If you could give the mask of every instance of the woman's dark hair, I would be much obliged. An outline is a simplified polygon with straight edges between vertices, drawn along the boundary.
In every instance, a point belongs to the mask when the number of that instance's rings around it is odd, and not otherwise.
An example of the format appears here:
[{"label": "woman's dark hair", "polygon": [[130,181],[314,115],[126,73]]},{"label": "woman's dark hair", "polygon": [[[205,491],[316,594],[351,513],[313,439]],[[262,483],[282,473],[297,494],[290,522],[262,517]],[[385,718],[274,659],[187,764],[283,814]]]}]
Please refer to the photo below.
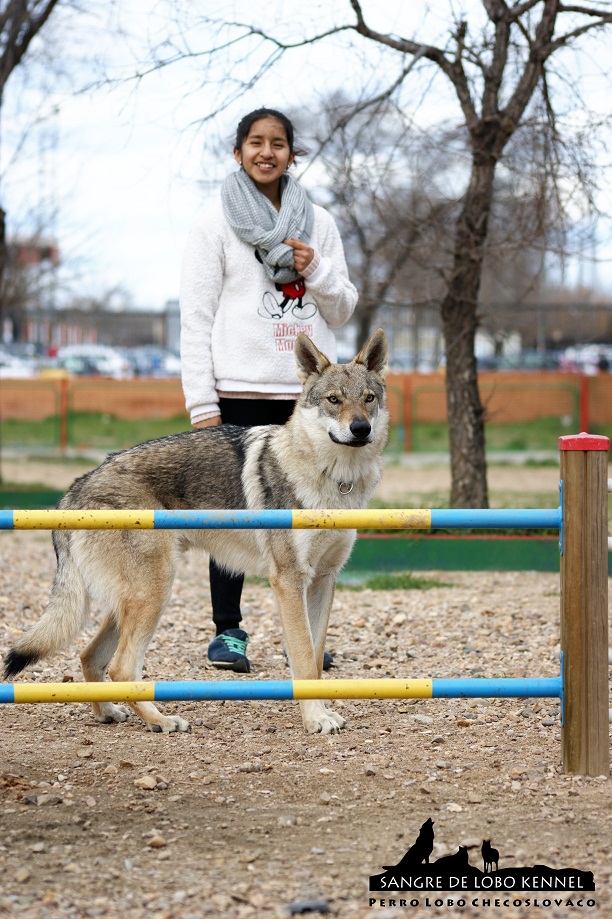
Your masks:
[{"label": "woman's dark hair", "polygon": [[253,124],[259,120],[266,118],[273,118],[277,120],[282,124],[286,134],[289,147],[291,152],[298,156],[305,155],[306,151],[301,149],[295,149],[294,144],[295,130],[292,122],[286,115],[277,110],[263,107],[255,110],[244,116],[239,123],[237,128],[235,140],[235,147],[240,150],[247,137]]}]

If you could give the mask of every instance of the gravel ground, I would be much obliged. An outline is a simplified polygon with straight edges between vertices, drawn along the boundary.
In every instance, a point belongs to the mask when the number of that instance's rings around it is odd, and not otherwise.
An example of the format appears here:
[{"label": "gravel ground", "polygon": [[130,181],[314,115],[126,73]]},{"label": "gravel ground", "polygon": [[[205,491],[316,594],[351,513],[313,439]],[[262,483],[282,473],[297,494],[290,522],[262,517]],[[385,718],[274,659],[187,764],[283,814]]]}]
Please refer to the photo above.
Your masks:
[{"label": "gravel ground", "polygon": [[[346,731],[331,737],[304,735],[296,702],[166,703],[165,711],[179,712],[192,723],[192,734],[149,734],[133,717],[123,725],[98,725],[85,705],[5,706],[2,713],[0,775],[0,913],[28,917],[120,917],[124,919],[183,919],[223,915],[229,919],[286,917],[315,899],[333,916],[366,919],[475,916],[513,919],[612,914],[612,784],[604,778],[571,777],[560,773],[559,703],[545,700],[426,700],[334,703],[348,719]],[[535,573],[430,573],[448,585],[424,591],[340,591],[335,600],[328,645],[338,664],[328,677],[555,676],[558,671],[559,577]],[[493,905],[449,905],[450,893],[408,909],[369,903],[368,878],[401,858],[428,816],[435,820],[435,858],[468,845],[471,864],[481,867],[480,844],[487,837],[500,852],[500,868],[535,863],[594,871],[597,907],[558,905],[525,905],[526,894]],[[205,560],[194,553],[183,560],[169,610],[150,647],[147,664],[148,679],[219,679],[205,661],[211,620]],[[4,654],[19,633],[37,618],[47,598],[55,563],[48,533],[0,533],[0,648]],[[244,611],[254,678],[288,678],[270,589],[250,582],[245,588]],[[35,666],[23,676],[29,680],[81,680],[78,653],[90,631],[65,655]],[[410,473],[410,490],[440,487]],[[386,476],[388,493],[406,493],[406,486]]]}]

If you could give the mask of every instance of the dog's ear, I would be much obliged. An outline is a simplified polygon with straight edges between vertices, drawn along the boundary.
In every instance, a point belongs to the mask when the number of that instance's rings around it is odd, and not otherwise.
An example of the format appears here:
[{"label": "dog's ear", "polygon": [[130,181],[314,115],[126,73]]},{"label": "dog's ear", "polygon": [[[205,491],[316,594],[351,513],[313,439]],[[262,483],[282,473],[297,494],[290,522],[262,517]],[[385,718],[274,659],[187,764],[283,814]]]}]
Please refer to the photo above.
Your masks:
[{"label": "dog's ear", "polygon": [[369,371],[375,372],[384,377],[387,371],[388,349],[388,344],[386,336],[383,330],[380,328],[373,333],[357,356],[353,359],[357,363],[361,363],[365,365]]},{"label": "dog's ear", "polygon": [[300,380],[305,383],[312,374],[320,375],[326,367],[330,366],[330,362],[326,356],[321,352],[317,348],[305,333],[301,332],[297,336],[294,348],[294,353],[297,366],[297,373]]}]

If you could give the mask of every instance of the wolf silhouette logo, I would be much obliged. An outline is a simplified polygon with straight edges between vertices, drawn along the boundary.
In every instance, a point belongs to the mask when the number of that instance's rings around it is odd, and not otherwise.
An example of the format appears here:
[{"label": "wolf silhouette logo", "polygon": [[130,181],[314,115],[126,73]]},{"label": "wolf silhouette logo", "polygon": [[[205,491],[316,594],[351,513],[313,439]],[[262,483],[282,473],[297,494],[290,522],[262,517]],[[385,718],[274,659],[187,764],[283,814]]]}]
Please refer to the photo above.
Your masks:
[{"label": "wolf silhouette logo", "polygon": [[484,866],[484,871],[470,863],[467,846],[460,845],[457,851],[429,862],[434,845],[434,822],[430,817],[422,824],[415,841],[396,865],[383,867],[383,874],[370,876],[369,891],[395,893],[412,890],[436,890],[489,891],[500,884],[505,888],[520,891],[546,890],[551,891],[595,891],[593,872],[569,868],[555,869],[543,864],[521,867],[509,867],[499,870],[499,851],[491,846],[491,839],[483,839],[481,850]]},{"label": "wolf silhouette logo", "polygon": [[438,868],[445,872],[451,870],[457,872],[468,866],[469,862],[468,855],[468,850],[466,846],[460,846],[457,852],[453,854],[439,858],[435,863]]},{"label": "wolf silhouette logo", "polygon": [[493,864],[495,864],[495,870],[498,871],[499,861],[499,853],[497,849],[491,847],[491,840],[483,839],[481,851],[485,873],[491,873],[493,870]]},{"label": "wolf silhouette logo", "polygon": [[410,847],[398,864],[394,866],[383,866],[385,870],[401,870],[407,867],[415,866],[424,863],[429,864],[429,857],[433,849],[434,837],[433,825],[434,821],[430,818],[421,825],[418,837],[414,844]]}]

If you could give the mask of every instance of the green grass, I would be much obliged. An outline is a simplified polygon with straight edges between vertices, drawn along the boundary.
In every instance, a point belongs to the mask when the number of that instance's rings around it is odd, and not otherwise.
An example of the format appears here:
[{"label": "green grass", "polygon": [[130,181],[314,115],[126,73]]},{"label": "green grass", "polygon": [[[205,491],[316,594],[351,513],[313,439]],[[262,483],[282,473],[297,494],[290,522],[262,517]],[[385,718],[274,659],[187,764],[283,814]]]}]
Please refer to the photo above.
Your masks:
[{"label": "green grass", "polygon": [[[402,572],[398,573],[373,574],[348,580],[340,580],[337,584],[337,590],[359,590],[366,588],[373,590],[426,590],[438,587],[450,587],[454,585],[431,578],[416,576],[409,572]],[[245,586],[250,585],[269,587],[269,580],[264,577],[249,576],[245,578]]]},{"label": "green grass", "polygon": [[41,492],[48,492],[52,490],[49,486],[42,483],[25,483],[3,482],[0,485],[0,495],[7,492],[14,493],[31,494],[29,493],[38,494]]},{"label": "green grass", "polygon": [[338,589],[360,590],[364,588],[375,590],[427,590],[438,587],[452,587],[452,584],[425,577],[416,576],[409,572],[402,572],[398,573],[375,574],[368,577],[360,584],[338,583]]},{"label": "green grass", "polygon": [[[108,451],[123,449],[145,441],[191,429],[187,415],[180,415],[167,419],[145,419],[127,420],[103,413],[70,413],[68,424],[68,446],[77,449],[98,449]],[[2,421],[2,445],[6,447],[24,447],[41,449],[59,446],[60,431],[58,418],[48,418],[34,422],[28,422],[11,419]]]},{"label": "green grass", "polygon": [[[68,421],[68,446],[73,449],[94,449],[113,451],[160,437],[191,429],[188,418],[184,413],[168,419],[149,419],[123,420],[108,413],[70,413]],[[488,424],[486,428],[486,445],[488,451],[507,450],[545,450],[556,451],[558,436],[577,431],[577,422],[565,427],[559,418],[553,417],[519,424]],[[60,429],[58,416],[32,422],[10,419],[2,421],[2,445],[9,447],[25,447],[31,449],[46,449],[59,446]],[[414,452],[448,452],[448,427],[446,423],[434,423],[418,422],[412,426],[412,442]],[[388,453],[395,455],[404,451],[404,432],[402,426],[396,425],[391,428]],[[612,427],[600,428],[592,432],[612,436]]]},{"label": "green grass", "polygon": [[[577,432],[577,421],[572,421],[569,426],[564,425],[563,421],[556,416],[540,419],[536,421],[508,424],[487,423],[486,428],[486,451],[494,451],[557,450],[558,436]],[[446,423],[437,423],[417,422],[412,427],[412,438],[413,450],[417,452],[429,452],[448,451],[448,427]],[[605,433],[609,436],[609,429]]]},{"label": "green grass", "polygon": [[93,413],[76,413],[71,416],[69,428],[69,441],[71,446],[113,450],[122,449],[139,443],[192,429],[185,414],[168,419],[149,419],[125,420],[107,414]]},{"label": "green grass", "polygon": [[60,436],[59,418],[55,416],[32,422],[21,421],[13,419],[2,419],[1,426],[1,439],[3,447],[18,447],[37,448],[58,447]]},{"label": "green grass", "polygon": [[[556,451],[559,436],[578,432],[579,426],[577,419],[572,419],[568,424],[566,419],[554,416],[533,421],[509,424],[487,423],[485,431],[487,452],[498,451]],[[448,426],[446,422],[416,422],[411,426],[412,452],[449,452],[448,432]],[[392,455],[404,452],[404,428],[400,425],[392,425],[387,452]],[[612,426],[592,425],[588,425],[592,434],[604,434],[612,439]],[[556,461],[551,459],[529,461],[536,465],[555,465]]]}]

